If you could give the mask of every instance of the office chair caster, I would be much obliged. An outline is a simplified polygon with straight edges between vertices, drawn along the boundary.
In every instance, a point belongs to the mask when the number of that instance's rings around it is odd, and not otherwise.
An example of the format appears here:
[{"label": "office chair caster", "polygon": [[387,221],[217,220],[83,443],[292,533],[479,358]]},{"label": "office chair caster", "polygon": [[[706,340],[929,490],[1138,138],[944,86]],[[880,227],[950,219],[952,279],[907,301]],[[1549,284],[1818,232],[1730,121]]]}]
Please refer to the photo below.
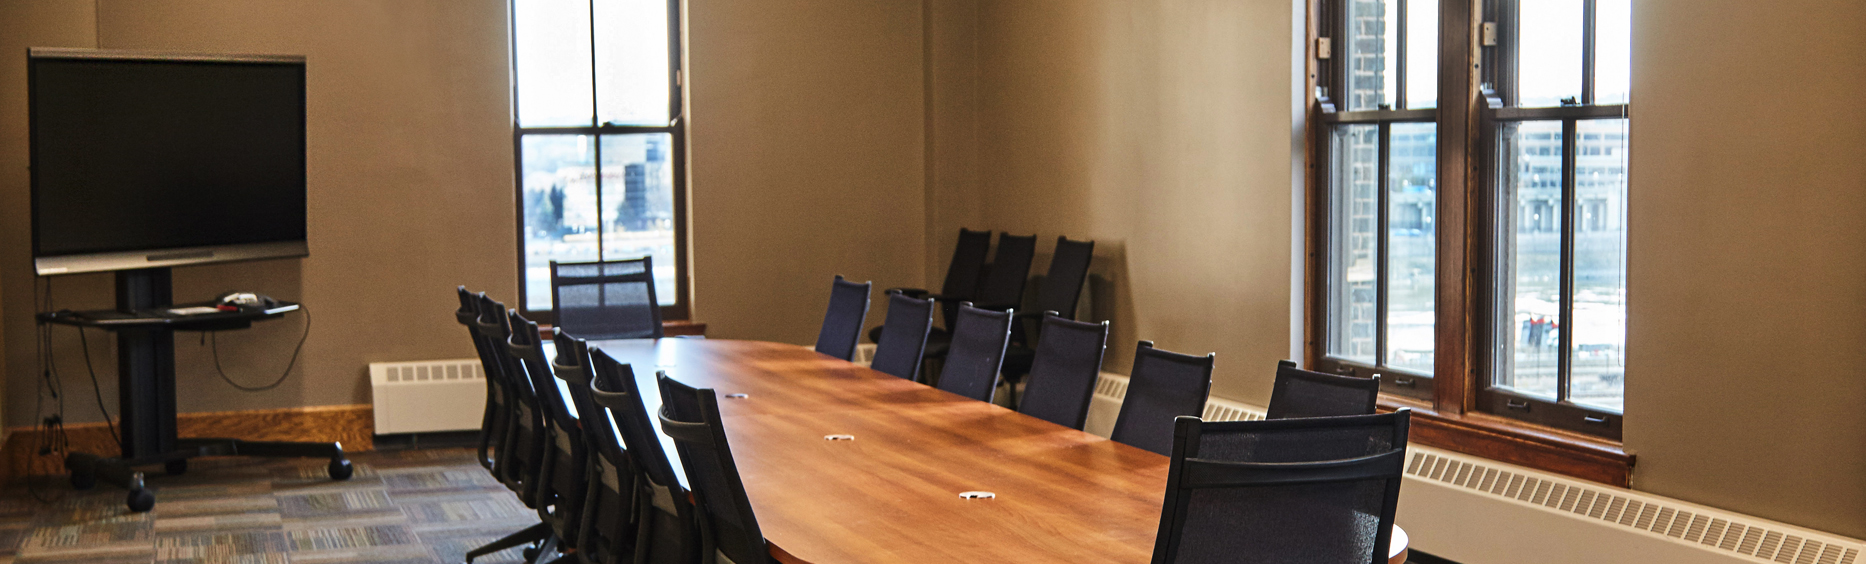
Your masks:
[{"label": "office chair caster", "polygon": [[344,458],[339,457],[332,459],[327,468],[328,475],[333,480],[341,481],[347,480],[353,476],[354,472],[354,468],[351,462]]},{"label": "office chair caster", "polygon": [[139,513],[146,512],[152,509],[155,504],[155,498],[153,494],[144,488],[136,488],[129,491],[127,498],[127,504],[129,511]]},{"label": "office chair caster", "polygon": [[75,490],[89,490],[96,486],[97,478],[94,472],[88,469],[74,469],[70,471],[69,476],[71,484]]},{"label": "office chair caster", "polygon": [[175,460],[170,460],[165,463],[165,469],[168,475],[180,475],[185,473],[188,468],[188,459],[177,459]]}]

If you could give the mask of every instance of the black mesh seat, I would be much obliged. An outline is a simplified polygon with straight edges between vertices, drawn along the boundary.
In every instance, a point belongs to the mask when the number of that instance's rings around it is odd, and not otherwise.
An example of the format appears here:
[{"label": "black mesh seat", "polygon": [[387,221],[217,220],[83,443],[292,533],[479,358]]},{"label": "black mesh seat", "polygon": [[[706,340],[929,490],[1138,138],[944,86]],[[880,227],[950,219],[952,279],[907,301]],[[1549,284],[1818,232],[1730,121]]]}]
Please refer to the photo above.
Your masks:
[{"label": "black mesh seat", "polygon": [[649,564],[689,564],[697,559],[699,547],[695,510],[687,491],[681,484],[656,432],[631,368],[598,349],[592,352],[590,365],[595,370],[590,392],[592,400],[606,416],[604,420],[591,419],[600,430],[605,421],[613,425],[611,433],[594,433],[601,442],[614,443],[610,448],[624,451],[636,472],[630,477],[617,476],[618,485],[632,482],[637,500],[633,514],[622,516],[636,522],[632,557],[615,561]]},{"label": "black mesh seat", "polygon": [[462,285],[457,290],[460,306],[456,313],[456,321],[466,328],[481,363],[482,374],[487,386],[486,397],[477,451],[477,459],[481,466],[490,471],[495,467],[494,453],[504,454],[502,443],[505,439],[509,416],[501,364],[489,341],[478,328],[477,322],[480,317],[480,303],[483,295],[470,292]]},{"label": "black mesh seat", "polygon": [[846,280],[838,274],[833,281],[830,301],[815,346],[817,352],[845,360],[851,360],[860,338],[870,300],[869,295],[871,282],[856,283]]},{"label": "black mesh seat", "polygon": [[656,295],[651,256],[631,260],[578,263],[551,263],[553,310],[556,329],[587,339],[596,340],[636,338],[662,338],[663,332],[660,309]]},{"label": "black mesh seat", "polygon": [[616,436],[608,414],[594,403],[591,391],[592,374],[588,342],[559,331],[555,337],[556,353],[551,362],[551,372],[565,384],[570,404],[575,407],[586,462],[581,479],[585,493],[573,536],[578,560],[590,564],[605,563],[631,559],[636,538],[635,520],[631,517],[635,501],[635,468]]},{"label": "black mesh seat", "polygon": [[1115,441],[1161,454],[1167,454],[1172,445],[1174,418],[1181,416],[1196,416],[1201,414],[1209,393],[1215,353],[1199,357],[1155,349],[1151,341],[1139,341],[1125,396],[1110,438]]},{"label": "black mesh seat", "polygon": [[[888,291],[898,291],[910,297],[922,299],[931,298],[943,304],[943,321],[949,328],[955,321],[957,304],[973,299],[990,251],[992,232],[988,231],[977,231],[961,228],[956,246],[939,294],[931,294],[927,290],[915,288],[893,288]],[[886,325],[875,328],[870,334],[871,341],[879,344]]]},{"label": "black mesh seat", "polygon": [[951,349],[937,383],[939,389],[982,401],[991,402],[996,388],[1005,348],[1008,342],[1013,312],[988,310],[974,307],[969,303],[960,305]]},{"label": "black mesh seat", "polygon": [[[489,346],[500,369],[487,372],[488,377],[503,376],[506,413],[505,436],[494,452],[491,474],[516,494],[527,507],[538,508],[547,454],[546,447],[551,441],[544,412],[524,363],[509,344],[514,333],[510,324],[513,312],[482,294],[478,296],[480,314],[474,325]],[[465,556],[469,563],[475,558],[517,546],[545,540],[552,536],[551,524],[542,522],[469,551]]]},{"label": "black mesh seat", "polygon": [[872,369],[918,382],[928,333],[932,328],[934,300],[912,298],[898,291],[890,291],[886,318],[883,326],[891,337],[878,345],[871,364]]},{"label": "black mesh seat", "polygon": [[[1036,236],[1014,236],[1008,233],[1002,233],[992,262],[986,267],[984,276],[979,285],[973,305],[979,308],[1000,311],[1009,311],[1020,306],[1029,272],[1029,266],[1034,254]],[[948,319],[947,331],[937,330],[930,334],[926,355],[931,358],[945,358],[952,338],[951,333],[957,320],[956,316]]]},{"label": "black mesh seat", "polygon": [[1364,415],[1375,413],[1380,383],[1377,375],[1370,378],[1328,374],[1299,369],[1291,361],[1279,361],[1274,386],[1266,418],[1271,419]]},{"label": "black mesh seat", "polygon": [[542,522],[550,527],[552,534],[543,547],[544,555],[556,550],[568,552],[580,546],[577,534],[582,528],[583,503],[587,497],[586,487],[589,467],[587,443],[582,434],[581,425],[569,401],[560,390],[551,363],[547,361],[537,324],[514,311],[509,313],[512,330],[507,346],[513,356],[521,361],[532,385],[546,433],[544,453],[533,491],[535,508]]},{"label": "black mesh seat", "polygon": [[698,505],[701,526],[711,534],[702,534],[701,562],[710,564],[729,560],[733,564],[766,564],[771,562],[768,545],[760,529],[731,453],[720,415],[716,393],[711,389],[695,389],[659,373],[657,378],[663,402],[660,417],[662,432],[673,439]]},{"label": "black mesh seat", "polygon": [[1152,560],[1153,564],[1190,564],[1248,562],[1295,562],[1321,564],[1385,564],[1402,475],[1410,412],[1403,409],[1389,414],[1258,421],[1203,422],[1193,417],[1179,417],[1174,426],[1168,481]]},{"label": "black mesh seat", "polygon": [[1109,326],[1107,322],[1095,323],[1078,322],[1053,315],[1046,315],[1030,373],[1030,379],[1018,409],[1022,413],[1075,429],[1083,427],[1102,363]]},{"label": "black mesh seat", "polygon": [[1065,319],[1075,319],[1077,305],[1091,265],[1094,241],[1072,241],[1059,235],[1056,248],[1046,274],[1039,286],[1033,307],[1020,314],[1019,321],[1013,328],[1012,345],[1008,348],[1003,372],[1007,380],[1016,383],[1025,374],[1029,372],[1036,353],[1031,344],[1038,340],[1037,334],[1042,330],[1039,315],[1051,312]]}]

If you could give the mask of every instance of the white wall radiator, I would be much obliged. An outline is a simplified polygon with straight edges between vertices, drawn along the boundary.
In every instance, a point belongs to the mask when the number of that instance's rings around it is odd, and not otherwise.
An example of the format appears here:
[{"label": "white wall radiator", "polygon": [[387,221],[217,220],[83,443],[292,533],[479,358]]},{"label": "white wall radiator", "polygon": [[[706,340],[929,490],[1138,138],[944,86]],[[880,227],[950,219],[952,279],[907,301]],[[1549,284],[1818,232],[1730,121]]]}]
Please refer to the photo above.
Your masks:
[{"label": "white wall radiator", "polygon": [[[1542,472],[1518,466],[1419,445],[1411,445],[1396,522],[1409,533],[1412,548],[1464,564],[1555,564],[1559,563],[1696,564],[1780,563],[1787,564],[1865,564],[1866,542],[1668,498]],[[1086,431],[1107,437],[1127,388],[1127,377],[1103,372],[1092,401]],[[1263,408],[1219,398],[1209,399],[1202,418],[1219,421],[1263,419]]]},{"label": "white wall radiator", "polygon": [[413,362],[369,363],[375,434],[384,434],[476,430],[482,426],[486,386],[478,358]]}]

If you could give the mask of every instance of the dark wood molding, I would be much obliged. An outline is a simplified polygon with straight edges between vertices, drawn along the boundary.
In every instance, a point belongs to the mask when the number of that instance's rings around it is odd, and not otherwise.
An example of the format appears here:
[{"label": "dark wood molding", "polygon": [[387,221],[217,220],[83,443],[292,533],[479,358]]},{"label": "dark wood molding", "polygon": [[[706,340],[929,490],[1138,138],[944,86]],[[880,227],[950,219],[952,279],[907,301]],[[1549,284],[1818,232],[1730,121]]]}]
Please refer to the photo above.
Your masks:
[{"label": "dark wood molding", "polygon": [[1481,413],[1448,414],[1432,410],[1429,404],[1407,398],[1383,395],[1379,406],[1382,412],[1404,407],[1412,409],[1411,442],[1619,487],[1630,487],[1635,456],[1626,452],[1620,443],[1549,427],[1539,426]]},{"label": "dark wood molding", "polygon": [[[373,407],[366,404],[357,404],[224,412],[183,413],[177,416],[178,435],[183,438],[206,437],[224,437],[266,441],[340,442],[347,452],[373,451]],[[62,458],[55,455],[41,455],[35,450],[45,442],[44,432],[36,427],[16,427],[8,429],[5,445],[0,448],[4,463],[0,468],[0,482],[26,476],[62,475],[65,471]],[[112,454],[120,450],[105,422],[70,424],[64,428],[70,451]]]}]

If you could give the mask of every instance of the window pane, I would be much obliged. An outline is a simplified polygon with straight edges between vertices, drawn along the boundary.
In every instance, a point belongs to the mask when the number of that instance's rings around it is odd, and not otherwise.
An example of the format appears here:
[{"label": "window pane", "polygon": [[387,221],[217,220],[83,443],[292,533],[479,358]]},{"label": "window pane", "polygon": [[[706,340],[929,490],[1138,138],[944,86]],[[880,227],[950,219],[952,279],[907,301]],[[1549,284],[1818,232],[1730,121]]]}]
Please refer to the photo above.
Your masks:
[{"label": "window pane", "polygon": [[549,261],[594,261],[597,256],[597,206],[595,185],[594,148],[588,135],[525,135],[521,141],[523,172],[521,191],[522,213],[524,219],[523,250],[525,265],[525,310],[551,310]]},{"label": "window pane", "polygon": [[1572,97],[1578,100],[1581,93],[1583,48],[1582,0],[1520,0],[1517,30],[1518,48],[1516,73],[1517,107],[1540,107],[1559,106],[1562,99]]},{"label": "window pane", "polygon": [[1435,295],[1436,123],[1397,123],[1391,125],[1388,173],[1388,243],[1386,365],[1431,374],[1434,358]]},{"label": "window pane", "polygon": [[1438,53],[1438,4],[1436,0],[1410,0],[1407,4],[1407,65],[1406,78],[1407,82],[1406,103],[1408,109],[1436,108]]},{"label": "window pane", "polygon": [[1347,9],[1346,38],[1345,44],[1348,62],[1346,91],[1341,102],[1351,111],[1377,109],[1379,105],[1390,103],[1395,97],[1396,58],[1387,54],[1397,52],[1397,18],[1387,18],[1387,14],[1396,14],[1397,0],[1349,0]]},{"label": "window pane", "polygon": [[593,7],[596,19],[596,68],[598,99],[597,113],[600,123],[626,125],[667,125],[669,121],[670,74],[668,33],[669,29],[668,4],[667,0],[595,0]]},{"label": "window pane", "polygon": [[1630,80],[1630,36],[1631,0],[1597,0],[1596,41],[1596,61],[1595,104],[1623,104],[1629,102]]},{"label": "window pane", "polygon": [[1330,251],[1328,312],[1329,318],[1329,355],[1370,364],[1375,363],[1377,220],[1378,128],[1373,125],[1345,125],[1337,128],[1333,142],[1334,160],[1331,181]]},{"label": "window pane", "polygon": [[664,133],[607,135],[602,137],[603,204],[606,208],[603,219],[603,260],[614,260],[653,256],[657,299],[661,305],[674,305],[677,300],[673,203],[672,135]]},{"label": "window pane", "polygon": [[592,79],[589,5],[587,0],[516,0],[513,4],[515,36],[514,40],[519,126],[524,127],[593,125]]},{"label": "window pane", "polygon": [[1494,384],[1551,399],[1556,398],[1560,321],[1560,251],[1562,228],[1562,125],[1557,120],[1504,125],[1503,132],[1506,168],[1502,173],[1504,211],[1499,218],[1501,236],[1499,305],[1510,315],[1500,318],[1497,342],[1501,357]]},{"label": "window pane", "polygon": [[1578,121],[1577,126],[1574,298],[1570,396],[1572,401],[1614,411],[1622,411],[1625,367],[1626,281],[1627,119]]}]

